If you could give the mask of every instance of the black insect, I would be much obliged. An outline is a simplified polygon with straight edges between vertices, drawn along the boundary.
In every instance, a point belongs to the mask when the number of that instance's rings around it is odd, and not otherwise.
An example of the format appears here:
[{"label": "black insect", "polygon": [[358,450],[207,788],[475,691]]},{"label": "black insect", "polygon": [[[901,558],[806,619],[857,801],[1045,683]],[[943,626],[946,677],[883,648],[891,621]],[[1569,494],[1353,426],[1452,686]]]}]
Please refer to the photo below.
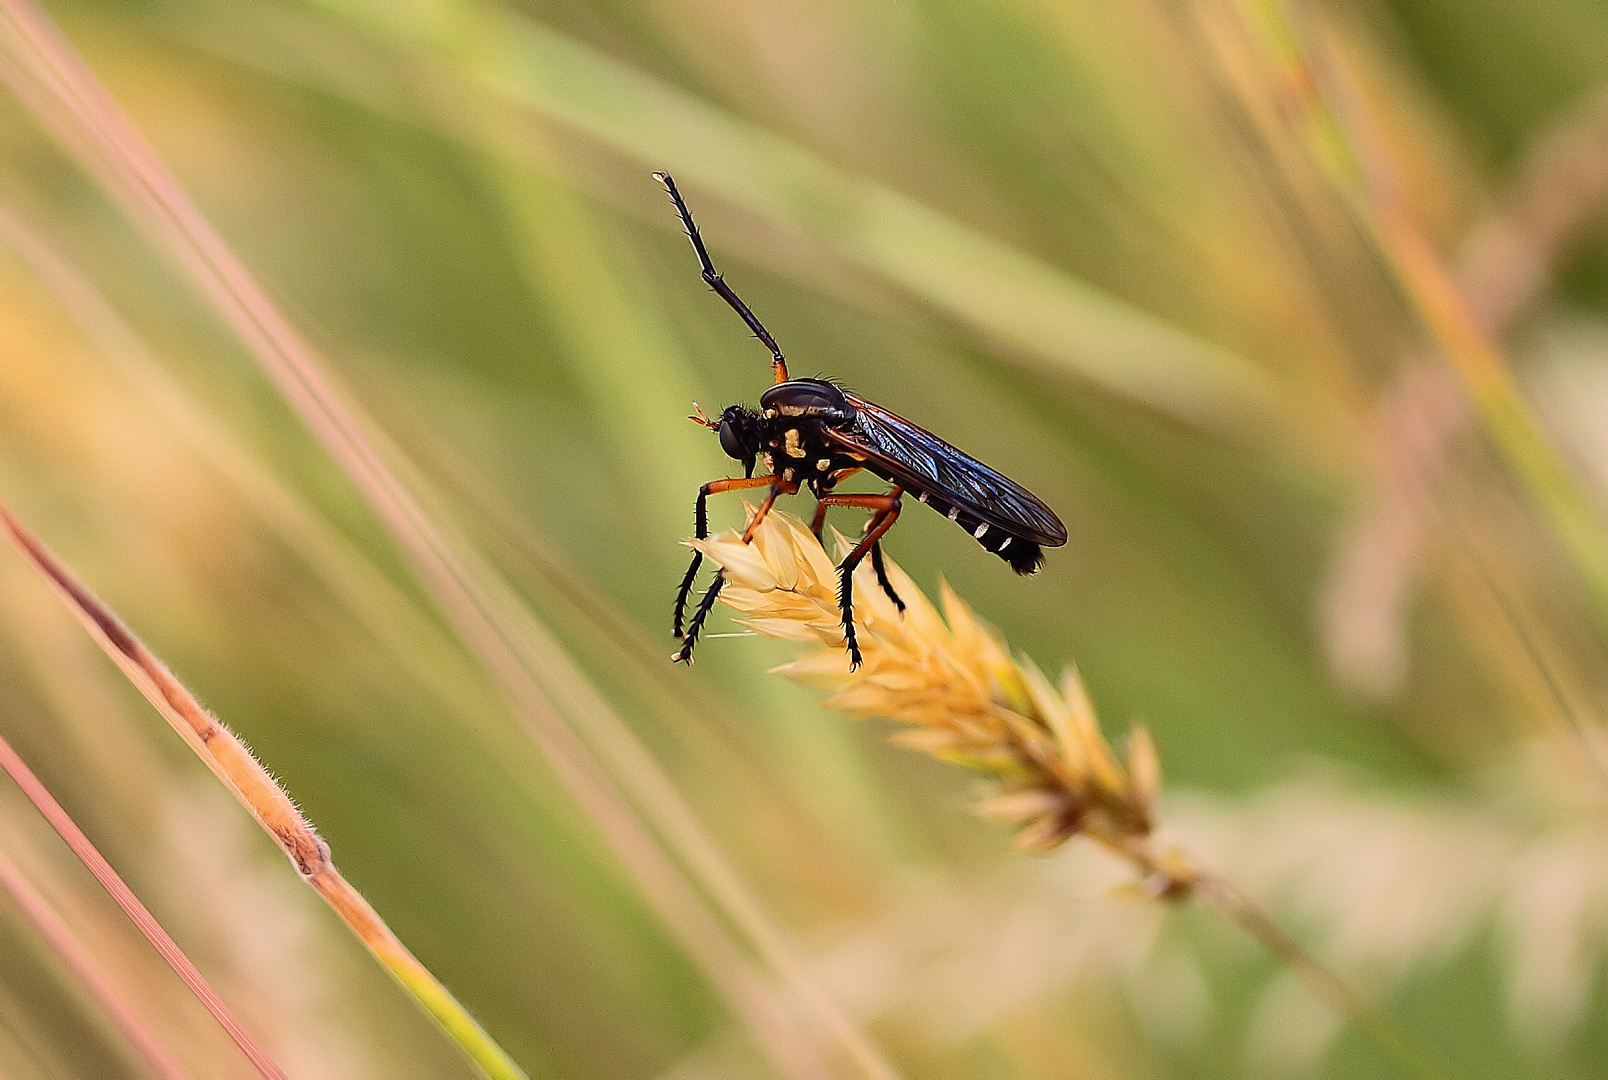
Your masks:
[{"label": "black insect", "polygon": [[[851,671],[861,664],[852,611],[854,570],[869,553],[878,583],[902,612],[905,606],[885,576],[880,540],[901,513],[902,497],[907,492],[955,522],[1021,574],[1032,574],[1042,564],[1042,546],[1062,546],[1068,537],[1063,524],[1043,502],[1016,483],[915,424],[831,382],[818,379],[790,379],[785,360],[770,333],[715,270],[697,228],[671,176],[654,173],[667,190],[694,247],[706,283],[731,306],[772,354],[775,384],[760,396],[758,411],[732,404],[714,421],[699,413],[694,419],[717,431],[724,453],[744,464],[744,478],[715,480],[701,487],[695,507],[695,536],[708,537],[706,497],[719,492],[764,487],[770,489],[742,537],[747,544],[778,497],[808,487],[818,500],[811,528],[819,540],[828,506],[860,507],[873,511],[863,537],[839,566],[839,601]],[[672,659],[690,663],[699,632],[725,581],[719,571],[683,632],[683,615],[703,555],[695,553],[675,599],[674,634],[684,642]],[[836,484],[863,469],[895,485],[885,494],[834,494]],[[755,461],[763,461],[767,474],[754,477]]]}]

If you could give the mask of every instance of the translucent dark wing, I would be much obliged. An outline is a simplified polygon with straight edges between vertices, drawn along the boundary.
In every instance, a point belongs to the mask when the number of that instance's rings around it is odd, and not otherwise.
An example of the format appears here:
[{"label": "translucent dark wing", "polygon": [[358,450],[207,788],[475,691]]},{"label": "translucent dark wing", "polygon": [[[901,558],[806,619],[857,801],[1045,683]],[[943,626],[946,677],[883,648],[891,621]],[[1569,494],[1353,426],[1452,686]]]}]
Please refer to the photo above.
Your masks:
[{"label": "translucent dark wing", "polygon": [[1003,530],[1046,546],[1060,546],[1068,540],[1065,528],[1053,511],[1026,489],[919,426],[846,390],[844,395],[860,416],[855,430],[824,429],[825,435],[846,449],[865,455],[873,471],[886,472],[895,482],[942,497]]}]

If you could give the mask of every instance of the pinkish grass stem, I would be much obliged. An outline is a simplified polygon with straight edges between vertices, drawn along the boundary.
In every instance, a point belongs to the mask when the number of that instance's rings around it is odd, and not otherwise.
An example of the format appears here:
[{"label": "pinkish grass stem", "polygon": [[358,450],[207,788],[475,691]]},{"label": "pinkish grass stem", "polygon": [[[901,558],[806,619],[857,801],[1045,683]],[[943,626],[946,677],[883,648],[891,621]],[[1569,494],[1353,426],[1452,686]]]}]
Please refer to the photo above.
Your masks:
[{"label": "pinkish grass stem", "polygon": [[525,1074],[438,980],[412,955],[367,902],[336,870],[326,845],[280,787],[238,738],[209,714],[170,670],[0,503],[0,525],[18,549],[47,580],[106,653],[284,850],[303,877],[335,910],[377,958],[439,1023],[475,1064],[494,1080],[525,1080]]},{"label": "pinkish grass stem", "polygon": [[0,854],[0,889],[4,889],[54,952],[86,988],[139,1056],[149,1071],[161,1080],[187,1080],[186,1074],[168,1054],[88,950],[46,900],[8,859]]},{"label": "pinkish grass stem", "polygon": [[[260,1076],[274,1080],[286,1080],[286,1075],[257,1042],[186,955],[8,743],[0,737],[0,765],[124,911],[130,919],[252,1063]],[[0,518],[9,521],[0,507]],[[121,1027],[123,1018],[114,1014]]]},{"label": "pinkish grass stem", "polygon": [[[443,532],[390,464],[359,413],[341,394],[317,357],[198,209],[47,16],[29,0],[0,0],[0,10],[18,42],[12,48],[27,75],[18,95],[179,262],[389,529],[439,606],[502,687],[509,703],[570,792],[625,865],[651,906],[782,1072],[801,1079],[825,1075],[816,1035],[794,1015],[796,1006],[871,1080],[891,1080],[897,1073],[877,1048],[812,981],[776,922],[725,858],[657,764],[579,674],[562,668],[546,645],[547,635],[473,553]],[[780,974],[794,1001],[784,1002],[724,924],[739,926],[757,952]]]}]

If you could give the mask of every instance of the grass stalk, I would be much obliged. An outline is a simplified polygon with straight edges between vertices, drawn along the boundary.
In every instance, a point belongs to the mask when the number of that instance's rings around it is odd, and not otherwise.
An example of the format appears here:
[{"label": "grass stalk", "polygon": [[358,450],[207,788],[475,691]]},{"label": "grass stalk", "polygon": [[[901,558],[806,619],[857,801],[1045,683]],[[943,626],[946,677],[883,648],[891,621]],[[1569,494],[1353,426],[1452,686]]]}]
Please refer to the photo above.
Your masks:
[{"label": "grass stalk", "polygon": [[[122,909],[250,1061],[261,1076],[275,1080],[285,1080],[285,1074],[258,1043],[159,922],[8,743],[0,737],[0,765]],[[18,534],[9,513],[0,505],[0,522],[16,538]]]},{"label": "grass stalk", "polygon": [[[1405,643],[1402,613],[1428,525],[1433,524],[1456,545],[1540,684],[1557,722],[1571,733],[1607,791],[1608,769],[1566,674],[1566,661],[1547,647],[1470,539],[1472,522],[1459,523],[1437,497],[1433,484],[1447,464],[1454,441],[1472,418],[1470,400],[1459,374],[1448,364],[1419,363],[1417,358],[1397,374],[1377,411],[1372,439],[1376,454],[1372,497],[1347,529],[1325,587],[1326,631],[1333,665],[1352,687],[1371,694],[1387,692],[1404,673]],[[1520,165],[1495,208],[1469,230],[1451,269],[1471,314],[1489,335],[1499,338],[1537,297],[1570,247],[1608,202],[1608,95],[1599,91],[1555,120],[1527,146]],[[1390,646],[1383,661],[1376,642],[1384,638]]]},{"label": "grass stalk", "polygon": [[[0,885],[55,954],[87,990],[150,1072],[161,1080],[185,1080],[186,1075],[145,1024],[94,957],[47,901],[10,860],[0,854]],[[12,758],[11,749],[7,745],[0,758]],[[263,1076],[283,1076],[279,1071],[264,1072],[258,1067]],[[211,1002],[204,998],[203,1003],[211,1010]]]},{"label": "grass stalk", "polygon": [[1292,0],[1288,12],[1293,33],[1285,36],[1317,93],[1307,104],[1318,111],[1316,119],[1345,166],[1340,182],[1416,315],[1459,376],[1479,418],[1506,465],[1539,508],[1587,590],[1599,631],[1608,633],[1608,528],[1527,403],[1486,319],[1474,308],[1447,260],[1436,251],[1413,216],[1403,193],[1400,166],[1328,26],[1305,0]]},{"label": "grass stalk", "polygon": [[[284,851],[300,873],[399,982],[438,1021],[470,1059],[494,1080],[524,1080],[525,1074],[434,976],[412,955],[367,902],[339,873],[331,859],[328,847],[274,779],[234,734],[211,716],[183,684],[136,636],[12,515],[9,509],[0,503],[0,524],[23,557],[45,578],[92,637]],[[265,1077],[284,1075],[263,1056]]]},{"label": "grass stalk", "polygon": [[[445,17],[442,13],[326,0],[319,5],[395,48],[432,59],[425,72],[461,85],[499,107],[513,105],[650,169],[664,169],[789,231],[808,235],[828,250],[960,322],[986,341],[1006,344],[1007,354],[1032,371],[1077,378],[1197,427],[1237,439],[1276,431],[1279,418],[1268,379],[1249,362],[1017,247],[865,175],[847,172],[817,152],[532,19],[488,5],[486,11]],[[475,25],[486,48],[460,49],[462,25]]]},{"label": "grass stalk", "polygon": [[[443,612],[500,685],[508,703],[571,794],[619,858],[649,904],[780,1071],[800,1079],[825,1075],[815,1036],[764,978],[679,864],[661,847],[661,835],[677,846],[685,867],[781,973],[796,1001],[870,1078],[891,1077],[891,1066],[808,979],[784,935],[731,868],[649,756],[584,678],[567,663],[547,632],[479,557],[428,513],[392,463],[398,455],[378,443],[371,426],[335,386],[322,363],[190,199],[70,45],[29,0],[0,0],[13,40],[6,43],[26,75],[11,80],[34,113],[177,261],[388,527]],[[565,720],[586,726],[612,774]],[[651,827],[621,793],[622,786],[654,816]]]},{"label": "grass stalk", "polygon": [[1155,744],[1143,725],[1131,729],[1125,755],[1117,754],[1102,733],[1091,701],[1076,671],[1069,668],[1057,689],[1030,660],[1018,657],[944,584],[940,611],[895,564],[886,562],[887,577],[906,605],[902,613],[882,590],[869,563],[855,574],[855,621],[864,664],[849,670],[839,610],[837,569],[807,528],[791,515],[773,510],[746,545],[735,531],[687,543],[723,568],[727,582],[719,600],[739,614],[738,623],[763,636],[818,646],[774,671],[831,693],[825,705],[861,717],[881,717],[900,725],[889,740],[984,774],[992,789],[976,810],[983,817],[1015,827],[1018,849],[1045,852],[1081,835],[1126,859],[1137,871],[1142,894],[1175,902],[1197,896],[1239,924],[1396,1064],[1403,1074],[1425,1080],[1445,1074],[1431,1056],[1419,1050],[1340,976],[1305,949],[1256,904],[1176,850],[1162,847],[1155,840],[1156,807],[1163,777]]},{"label": "grass stalk", "polygon": [[1345,1017],[1405,1075],[1422,1080],[1445,1080],[1450,1071],[1443,1062],[1407,1037],[1347,981],[1298,942],[1266,910],[1219,877],[1198,871],[1193,880],[1193,894],[1235,922],[1299,979],[1317,997],[1338,1015]]}]

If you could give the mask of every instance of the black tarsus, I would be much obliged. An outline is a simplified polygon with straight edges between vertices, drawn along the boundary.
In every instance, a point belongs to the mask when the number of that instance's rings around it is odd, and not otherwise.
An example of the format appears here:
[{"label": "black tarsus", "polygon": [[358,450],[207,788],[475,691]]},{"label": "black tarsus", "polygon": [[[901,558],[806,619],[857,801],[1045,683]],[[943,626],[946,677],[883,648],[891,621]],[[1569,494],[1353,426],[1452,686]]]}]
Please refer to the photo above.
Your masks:
[{"label": "black tarsus", "polygon": [[862,655],[857,643],[852,610],[852,577],[854,567],[846,562],[839,567],[840,574],[839,601],[840,613],[850,659],[850,672],[857,670],[862,665]]},{"label": "black tarsus", "polygon": [[[718,570],[713,582],[702,598],[691,622],[683,635],[682,621],[688,596],[703,558],[702,552],[696,550],[679,589],[676,602],[673,635],[685,643],[671,659],[689,664],[698,634],[724,583],[724,569]],[[710,493],[757,486],[735,481],[711,481],[701,486],[695,506],[695,537],[701,540],[708,537],[707,512],[707,498]],[[786,489],[786,484],[771,475],[756,479],[771,482],[771,491],[750,526],[750,531],[769,510],[779,493]],[[749,542],[749,534],[744,533],[744,543]],[[798,485],[792,484],[791,491],[796,492]]]},{"label": "black tarsus", "polygon": [[774,339],[760,321],[715,269],[696,225],[672,177],[666,172],[654,172],[653,177],[665,187],[674,205],[697,255],[705,282],[735,310],[755,335],[772,353],[773,363],[780,374],[779,381],[785,378],[786,366],[785,359]]},{"label": "black tarsus", "polygon": [[871,557],[873,569],[878,582],[885,593],[894,603],[901,615],[906,611],[906,605],[898,595],[887,578],[881,546],[879,539],[871,548]]},{"label": "black tarsus", "polygon": [[683,645],[672,657],[673,662],[691,663],[693,651],[699,634],[706,619],[712,608],[725,580],[723,567],[717,573],[711,585],[701,600],[687,629]]},{"label": "black tarsus", "polygon": [[[673,636],[679,640],[683,635],[683,621],[685,606],[697,573],[703,559],[702,553],[695,550],[689,567],[679,587],[675,605],[674,615]],[[710,485],[706,484],[701,487],[695,504],[695,539],[706,539],[708,534],[707,521],[707,500]]]},{"label": "black tarsus", "polygon": [[[856,671],[861,665],[864,659],[858,646],[853,615],[853,572],[866,554],[865,543],[863,539],[839,566],[839,604],[846,644],[850,657],[850,671]],[[870,544],[874,569],[877,559],[875,554],[880,544],[880,532],[885,532],[900,515],[900,489],[895,486],[890,506],[874,515],[867,526],[867,537],[875,537]],[[882,584],[902,612],[905,606],[892,591],[883,576],[879,575]]]},{"label": "black tarsus", "polygon": [[675,605],[673,631],[673,637],[680,640],[683,636],[683,619],[687,600],[703,558],[702,553],[695,551],[687,571],[679,587]]},{"label": "black tarsus", "polygon": [[[724,480],[710,482],[701,486],[695,504],[695,538],[700,540],[708,538],[707,507],[708,496],[714,492],[752,487],[753,485]],[[703,554],[695,549],[688,569],[679,587],[675,604],[673,627],[673,636],[679,640],[683,635],[683,620],[686,603],[703,559]],[[751,470],[745,476],[744,480],[752,480]],[[760,477],[761,481],[774,479],[770,477]]]}]

